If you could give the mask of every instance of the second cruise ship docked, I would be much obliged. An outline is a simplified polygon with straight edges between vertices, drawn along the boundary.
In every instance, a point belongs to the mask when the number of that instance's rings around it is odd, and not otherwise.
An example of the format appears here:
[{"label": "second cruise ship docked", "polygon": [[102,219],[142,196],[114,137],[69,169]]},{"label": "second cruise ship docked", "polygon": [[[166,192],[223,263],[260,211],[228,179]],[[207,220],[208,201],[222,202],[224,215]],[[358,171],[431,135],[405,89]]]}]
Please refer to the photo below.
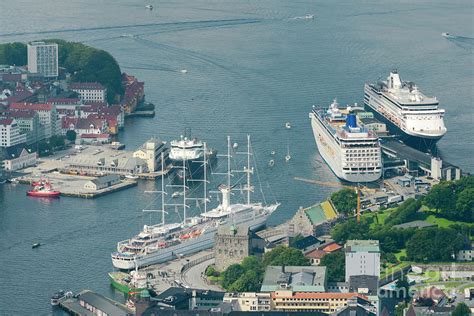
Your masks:
[{"label": "second cruise ship docked", "polygon": [[377,117],[388,123],[389,129],[393,132],[400,135],[401,139],[409,144],[417,146],[430,148],[434,146],[438,140],[442,138],[447,132],[443,119],[445,110],[438,107],[439,103],[435,97],[427,97],[420,91],[414,83],[410,82],[402,81],[397,71],[393,70],[388,77],[387,81],[383,81],[373,84],[365,84],[364,92],[365,90],[364,100],[365,106],[375,113]]},{"label": "second cruise ship docked", "polygon": [[314,135],[319,152],[336,176],[343,180],[356,183],[361,182],[370,182],[378,180],[381,176],[382,171],[381,150],[378,137],[374,132],[357,125],[357,119],[355,115],[350,113],[350,107],[344,110],[340,110],[337,102],[335,99],[328,109],[313,107],[313,111],[309,114]]}]

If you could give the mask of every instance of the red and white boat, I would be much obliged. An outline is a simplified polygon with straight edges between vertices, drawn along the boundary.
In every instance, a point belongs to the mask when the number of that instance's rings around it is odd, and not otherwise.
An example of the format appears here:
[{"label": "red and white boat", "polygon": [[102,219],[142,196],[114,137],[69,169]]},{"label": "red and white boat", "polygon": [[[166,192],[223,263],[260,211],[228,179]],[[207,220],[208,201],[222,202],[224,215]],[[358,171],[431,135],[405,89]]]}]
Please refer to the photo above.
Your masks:
[{"label": "red and white boat", "polygon": [[27,192],[28,197],[29,196],[38,197],[57,198],[60,196],[60,192],[53,189],[50,182],[48,181],[41,181],[35,185],[33,189]]}]

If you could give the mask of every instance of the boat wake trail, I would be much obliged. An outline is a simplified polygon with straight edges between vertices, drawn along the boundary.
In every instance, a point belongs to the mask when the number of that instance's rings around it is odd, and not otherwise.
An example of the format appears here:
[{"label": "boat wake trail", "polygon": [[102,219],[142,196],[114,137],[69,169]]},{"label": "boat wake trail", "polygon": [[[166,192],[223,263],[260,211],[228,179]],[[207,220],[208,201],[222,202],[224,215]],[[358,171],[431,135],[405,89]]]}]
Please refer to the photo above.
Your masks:
[{"label": "boat wake trail", "polygon": [[136,42],[141,44],[150,48],[156,48],[176,55],[176,54],[192,59],[214,66],[236,75],[240,75],[229,67],[225,66],[218,62],[213,58],[203,55],[193,51],[172,46],[165,44],[159,43],[149,40],[141,38],[133,38]]},{"label": "boat wake trail", "polygon": [[316,17],[315,16],[314,14],[306,14],[308,15],[301,16],[297,16],[286,19],[287,21],[304,20],[312,20]]},{"label": "boat wake trail", "polygon": [[170,68],[160,66],[152,65],[124,65],[120,68],[129,69],[147,70],[154,71],[175,72],[180,72],[179,70],[175,70]]},{"label": "boat wake trail", "polygon": [[470,50],[474,49],[474,38],[469,37],[452,35],[453,34],[446,35],[444,32],[443,35],[445,38],[453,43],[458,46],[465,49]]},{"label": "boat wake trail", "polygon": [[194,21],[176,22],[154,23],[150,23],[127,25],[103,26],[84,28],[59,29],[55,30],[51,30],[24,32],[0,33],[0,37],[10,37],[26,35],[44,35],[62,33],[81,32],[85,32],[105,30],[118,30],[149,27],[158,27],[161,29],[150,34],[165,32],[189,30],[202,28],[219,27],[256,23],[263,21],[260,19],[229,19],[227,20],[208,20]]}]

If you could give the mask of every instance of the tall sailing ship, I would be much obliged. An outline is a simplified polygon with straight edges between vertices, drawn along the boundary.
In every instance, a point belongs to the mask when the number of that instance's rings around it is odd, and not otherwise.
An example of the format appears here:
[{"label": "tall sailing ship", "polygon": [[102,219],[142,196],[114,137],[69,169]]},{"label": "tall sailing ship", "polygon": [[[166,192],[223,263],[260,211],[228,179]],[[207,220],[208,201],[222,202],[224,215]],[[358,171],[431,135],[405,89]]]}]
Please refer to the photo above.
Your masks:
[{"label": "tall sailing ship", "polygon": [[357,125],[357,119],[355,115],[350,113],[350,107],[344,110],[340,110],[336,99],[328,108],[317,108],[313,106],[313,110],[309,115],[315,139],[319,153],[337,177],[343,180],[356,183],[361,182],[370,182],[375,181],[381,177],[382,170],[381,149],[378,137],[374,132]]},{"label": "tall sailing ship", "polygon": [[[265,226],[267,219],[277,208],[280,204],[265,205],[251,202],[251,193],[254,189],[251,185],[251,177],[255,170],[249,165],[252,157],[250,141],[248,136],[247,157],[247,166],[240,170],[231,170],[231,160],[232,156],[230,142],[230,137],[228,137],[227,168],[227,183],[219,186],[220,197],[220,203],[215,209],[207,210],[207,167],[206,146],[204,142],[203,147],[204,152],[203,156],[204,178],[203,183],[205,195],[202,199],[204,203],[204,210],[199,216],[187,217],[187,201],[195,198],[187,198],[187,192],[186,177],[184,177],[182,186],[183,194],[183,221],[178,223],[165,223],[166,206],[164,181],[162,181],[161,197],[162,209],[157,211],[162,213],[161,223],[152,226],[146,225],[140,233],[130,239],[118,242],[117,251],[111,254],[113,266],[119,269],[127,270],[168,261],[181,256],[191,254],[206,249],[212,248],[214,244],[214,236],[219,226],[232,226],[247,225],[252,231]],[[231,203],[231,192],[238,189],[231,182],[232,172],[242,172],[246,174],[246,183],[241,188],[242,192],[246,191],[246,203]],[[183,168],[186,168],[186,160],[183,160]]]},{"label": "tall sailing ship", "polygon": [[402,81],[397,71],[393,70],[386,80],[371,84],[366,84],[364,89],[365,93],[364,100],[365,106],[374,113],[376,117],[387,123],[389,128],[392,132],[400,135],[401,139],[409,144],[421,147],[432,147],[446,134],[447,130],[444,123],[444,118],[445,110],[438,107],[439,103],[436,97],[428,97],[421,92],[413,82]]}]

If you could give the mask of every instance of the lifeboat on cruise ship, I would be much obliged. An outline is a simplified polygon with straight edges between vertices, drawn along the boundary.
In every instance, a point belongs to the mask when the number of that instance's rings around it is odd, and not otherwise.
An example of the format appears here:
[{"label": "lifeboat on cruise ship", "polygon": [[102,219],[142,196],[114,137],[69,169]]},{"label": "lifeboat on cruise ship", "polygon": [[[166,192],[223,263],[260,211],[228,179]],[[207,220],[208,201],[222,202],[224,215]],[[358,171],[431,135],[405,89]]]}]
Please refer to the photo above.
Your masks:
[{"label": "lifeboat on cruise ship", "polygon": [[181,234],[179,238],[182,239],[187,239],[191,238],[191,235],[189,234],[183,234],[182,236]]}]

